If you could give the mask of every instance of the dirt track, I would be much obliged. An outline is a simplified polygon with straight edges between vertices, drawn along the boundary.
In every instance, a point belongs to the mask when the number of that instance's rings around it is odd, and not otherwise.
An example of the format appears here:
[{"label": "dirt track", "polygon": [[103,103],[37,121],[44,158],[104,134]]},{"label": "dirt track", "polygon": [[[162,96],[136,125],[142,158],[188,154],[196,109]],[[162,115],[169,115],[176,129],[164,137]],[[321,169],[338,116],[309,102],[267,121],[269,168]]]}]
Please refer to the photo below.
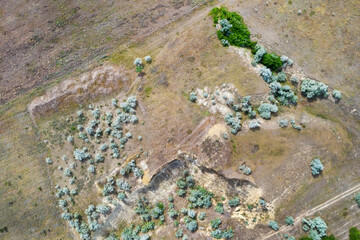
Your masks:
[{"label": "dirt track", "polygon": [[[345,198],[359,191],[360,191],[360,184],[358,184],[353,187],[334,197],[325,202],[324,203],[317,206],[304,212],[297,216],[294,220],[294,226],[285,226],[281,227],[278,231],[274,232],[273,231],[267,235],[264,236],[260,239],[268,239],[273,236],[285,231],[288,231],[295,226],[301,223],[302,218],[309,216],[332,205]],[[346,232],[348,231],[346,228]]]}]

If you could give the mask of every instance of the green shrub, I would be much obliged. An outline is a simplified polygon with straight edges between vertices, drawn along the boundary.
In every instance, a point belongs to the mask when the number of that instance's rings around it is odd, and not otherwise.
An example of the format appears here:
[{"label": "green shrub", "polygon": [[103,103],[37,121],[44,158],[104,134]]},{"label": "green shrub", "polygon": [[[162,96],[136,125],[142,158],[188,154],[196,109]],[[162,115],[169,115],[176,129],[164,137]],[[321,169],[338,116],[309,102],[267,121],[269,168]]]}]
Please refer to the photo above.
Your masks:
[{"label": "green shrub", "polygon": [[360,207],[360,193],[357,193],[355,197],[355,200],[359,207]]},{"label": "green shrub", "polygon": [[[251,49],[255,48],[256,42],[251,41],[250,36],[250,32],[244,22],[242,17],[235,12],[229,12],[226,8],[223,7],[219,8],[215,8],[211,10],[210,15],[213,17],[214,23],[218,23],[220,18],[222,24],[226,22],[223,20],[227,20],[229,24],[224,26],[225,30],[220,29],[217,33],[219,40],[226,40],[230,43],[228,44],[239,47],[245,47]],[[231,26],[231,28],[228,27]]]},{"label": "green shrub", "polygon": [[260,62],[261,63],[265,66],[273,71],[277,72],[281,70],[282,64],[282,62],[279,56],[274,53],[265,53]]},{"label": "green shrub", "polygon": [[277,222],[272,220],[273,221],[270,221],[268,225],[269,225],[269,227],[273,229],[275,231],[279,230],[279,228]]},{"label": "green shrub", "polygon": [[229,200],[228,203],[230,207],[235,207],[239,206],[240,202],[240,201],[239,197],[235,197],[235,198]]},{"label": "green shrub", "polygon": [[213,229],[218,229],[220,225],[222,222],[220,218],[216,218],[216,219],[211,220],[210,224]]},{"label": "green shrub", "polygon": [[225,213],[224,212],[224,210],[223,203],[218,202],[215,208],[215,211],[221,214]]},{"label": "green shrub", "polygon": [[349,240],[360,240],[360,231],[355,227],[353,227],[349,229]]},{"label": "green shrub", "polygon": [[293,217],[289,216],[287,216],[285,220],[286,225],[291,226],[295,225],[294,224],[294,220]]}]

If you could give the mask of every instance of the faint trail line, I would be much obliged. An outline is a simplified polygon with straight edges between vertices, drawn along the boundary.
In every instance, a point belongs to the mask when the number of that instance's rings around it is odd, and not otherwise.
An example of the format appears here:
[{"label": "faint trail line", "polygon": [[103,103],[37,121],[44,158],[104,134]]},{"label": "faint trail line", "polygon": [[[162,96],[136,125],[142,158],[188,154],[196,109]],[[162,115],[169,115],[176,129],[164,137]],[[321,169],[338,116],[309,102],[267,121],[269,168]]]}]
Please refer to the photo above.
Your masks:
[{"label": "faint trail line", "polygon": [[[353,187],[336,196],[321,204],[313,208],[302,213],[296,217],[294,221],[294,225],[300,223],[303,217],[314,214],[316,212],[328,207],[329,206],[341,200],[358,191],[360,191],[360,184],[358,184]],[[270,234],[261,237],[261,239],[267,239],[284,231],[290,230],[293,226],[282,226],[278,231],[269,233]]]}]

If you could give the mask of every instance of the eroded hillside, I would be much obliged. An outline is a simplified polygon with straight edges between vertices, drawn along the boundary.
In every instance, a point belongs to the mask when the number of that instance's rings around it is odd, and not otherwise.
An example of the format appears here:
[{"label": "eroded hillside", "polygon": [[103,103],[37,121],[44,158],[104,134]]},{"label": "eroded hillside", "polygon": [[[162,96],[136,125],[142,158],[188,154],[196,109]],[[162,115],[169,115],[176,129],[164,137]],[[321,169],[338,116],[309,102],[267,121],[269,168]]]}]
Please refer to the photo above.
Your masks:
[{"label": "eroded hillside", "polygon": [[[47,87],[34,90],[7,103],[1,110],[1,147],[0,176],[2,182],[0,208],[0,238],[9,239],[161,239],[293,239],[306,235],[303,218],[310,220],[319,217],[327,224],[326,233],[340,239],[348,239],[348,229],[359,225],[360,210],[353,197],[360,191],[359,178],[360,168],[358,162],[360,129],[357,94],[359,69],[355,60],[359,53],[354,37],[359,33],[359,25],[343,25],[348,21],[356,21],[356,3],[351,1],[345,6],[317,1],[311,3],[286,1],[271,2],[253,1],[194,2],[146,3],[145,11],[154,4],[151,11],[143,14],[136,8],[145,3],[136,1],[113,4],[106,7],[93,6],[95,13],[111,11],[106,20],[99,19],[99,27],[104,21],[121,27],[102,32],[94,25],[97,40],[104,39],[109,31],[114,35],[105,57],[94,64],[94,51],[86,58],[80,54],[78,63],[63,67],[59,75],[69,75],[55,80]],[[233,45],[230,36],[235,33],[234,22],[216,21],[208,14],[215,6],[222,6],[241,15],[258,46],[241,47]],[[74,12],[77,18],[65,18],[64,26],[57,26],[55,30],[64,40],[85,23],[86,14]],[[260,48],[283,57],[278,69],[267,69]],[[22,74],[24,67],[5,68],[3,80]],[[42,83],[42,76],[51,76],[47,70],[40,76],[29,78],[27,89]],[[320,158],[322,167],[318,175],[313,173],[309,163]],[[142,57],[141,69],[135,72],[134,59]],[[4,90],[4,99],[9,99],[13,93]],[[36,63],[51,68],[46,59]],[[332,90],[341,91],[341,99],[337,99]],[[132,16],[117,21],[118,14]],[[219,36],[229,43],[218,39],[217,30],[225,34]],[[313,89],[321,89],[312,98]],[[39,41],[33,49],[40,47],[43,41]],[[144,56],[151,56],[151,61],[145,61]],[[79,6],[85,12],[87,4]],[[79,20],[75,28],[69,25]],[[80,63],[87,67],[79,71]],[[161,17],[151,21],[153,15]],[[293,224],[287,222],[292,216]],[[64,49],[60,44],[55,49]],[[17,89],[5,84],[6,88]]]}]

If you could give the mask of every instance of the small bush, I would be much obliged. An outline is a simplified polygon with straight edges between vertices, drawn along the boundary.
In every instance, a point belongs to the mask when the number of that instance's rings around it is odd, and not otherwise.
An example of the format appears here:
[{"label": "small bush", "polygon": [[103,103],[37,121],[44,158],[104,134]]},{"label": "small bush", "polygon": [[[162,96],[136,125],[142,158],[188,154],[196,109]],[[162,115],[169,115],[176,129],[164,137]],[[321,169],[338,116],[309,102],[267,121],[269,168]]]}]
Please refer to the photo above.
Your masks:
[{"label": "small bush", "polygon": [[271,113],[275,113],[278,112],[278,107],[275,105],[267,103],[262,103],[258,109],[257,109],[261,117],[265,119],[270,119],[271,117]]},{"label": "small bush", "polygon": [[308,99],[313,99],[317,97],[323,98],[327,98],[329,95],[328,91],[328,87],[326,84],[319,82],[318,82],[314,80],[306,79],[302,81],[301,86],[301,93]]},{"label": "small bush", "polygon": [[262,60],[263,56],[267,53],[266,49],[262,46],[261,47],[258,43],[256,47],[258,50],[256,52],[255,56],[254,54],[254,59],[255,63],[258,63]]},{"label": "small bush", "polygon": [[52,164],[53,162],[51,158],[46,158],[45,160],[47,164]]},{"label": "small bush", "polygon": [[360,193],[357,193],[355,197],[355,200],[359,207],[360,207]]},{"label": "small bush", "polygon": [[269,227],[273,229],[275,231],[279,230],[279,229],[278,225],[276,221],[270,221],[268,225],[269,225]]},{"label": "small bush", "polygon": [[239,168],[240,172],[241,171],[246,175],[250,175],[252,172],[251,168],[244,166],[246,165],[241,165]]},{"label": "small bush", "polygon": [[255,120],[251,120],[248,125],[250,129],[259,129],[260,128],[260,124],[258,120],[254,119]]},{"label": "small bush", "polygon": [[285,220],[285,224],[289,226],[293,226],[294,225],[294,221],[293,217],[289,216],[287,216]]},{"label": "small bush", "polygon": [[134,62],[134,65],[137,66],[141,66],[143,63],[141,58],[136,58]]},{"label": "small bush", "polygon": [[342,96],[340,92],[341,91],[335,90],[332,91],[332,95],[336,101],[337,99],[338,101],[342,99]]},{"label": "small bush", "polygon": [[178,238],[184,237],[183,236],[183,230],[182,229],[178,229],[175,233],[175,237]]},{"label": "small bush", "polygon": [[211,220],[210,224],[213,229],[218,229],[220,225],[222,222],[220,218],[216,218],[216,219]]},{"label": "small bush", "polygon": [[152,60],[151,56],[145,56],[145,62],[150,63],[152,62]]},{"label": "small bush", "polygon": [[235,197],[235,198],[229,200],[228,203],[230,207],[236,207],[240,205],[240,201],[239,197]]},{"label": "small bush", "polygon": [[327,226],[325,222],[319,217],[314,218],[316,219],[307,219],[303,218],[302,221],[304,225],[303,224],[303,229],[305,232],[309,231],[309,237],[314,240],[321,239],[327,235],[326,230],[327,232]]},{"label": "small bush", "polygon": [[278,123],[279,127],[284,128],[286,128],[287,127],[289,123],[288,120],[284,119],[280,119]]},{"label": "small bush", "polygon": [[198,216],[198,219],[202,221],[205,220],[206,216],[206,213],[204,212],[200,212]]},{"label": "small bush", "polygon": [[273,81],[272,77],[272,73],[271,70],[265,67],[264,67],[260,69],[260,75],[267,84],[268,82],[268,84],[272,82]]},{"label": "small bush", "polygon": [[195,92],[191,92],[189,98],[190,101],[192,102],[196,102],[197,98],[197,96]]},{"label": "small bush", "polygon": [[311,162],[310,167],[311,165],[311,172],[313,176],[318,176],[324,168],[323,164],[321,163],[320,159],[315,159]]}]

